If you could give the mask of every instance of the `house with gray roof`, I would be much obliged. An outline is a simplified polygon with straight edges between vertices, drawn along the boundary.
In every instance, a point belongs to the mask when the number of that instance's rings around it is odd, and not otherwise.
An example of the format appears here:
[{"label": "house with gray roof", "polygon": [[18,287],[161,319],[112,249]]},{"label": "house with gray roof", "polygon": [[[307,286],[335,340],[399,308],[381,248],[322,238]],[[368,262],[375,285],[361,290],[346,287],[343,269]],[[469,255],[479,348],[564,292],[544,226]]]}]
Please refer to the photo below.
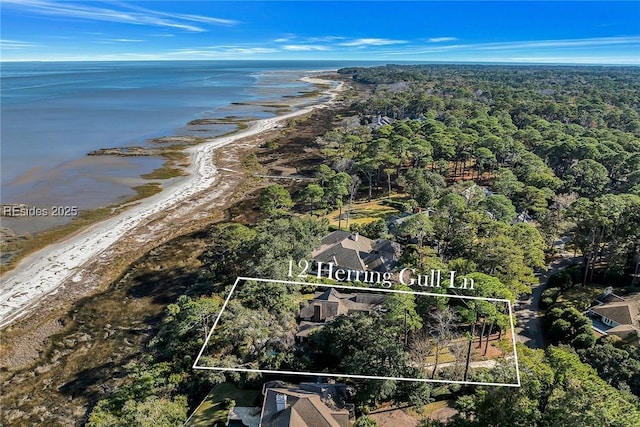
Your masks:
[{"label": "house with gray roof", "polygon": [[[594,328],[598,332],[605,335],[616,335],[624,339],[640,336],[640,296],[625,298],[615,295],[608,289],[603,298],[599,298],[598,304],[589,308],[588,313],[594,322]],[[603,300],[608,302],[599,302]]]},{"label": "house with gray roof", "polygon": [[370,314],[380,308],[384,302],[385,296],[373,293],[340,293],[334,287],[322,292],[316,292],[313,298],[309,304],[301,309],[299,315],[300,321],[298,333],[296,335],[296,339],[301,342],[307,339],[310,334],[324,326],[324,323],[332,320],[340,315],[346,315],[359,312]]},{"label": "house with gray roof", "polygon": [[264,399],[259,427],[349,427],[351,412],[339,404],[345,400],[346,395],[345,386],[341,384],[326,384],[302,383],[298,386],[287,385],[278,382],[274,384],[264,384]]},{"label": "house with gray roof", "polygon": [[329,321],[340,315],[346,315],[357,312],[361,312],[369,314],[378,308],[384,301],[384,295],[361,293],[340,293],[335,288],[331,288],[323,292],[316,292],[310,304],[302,309],[299,316],[303,321],[318,322],[324,322]]},{"label": "house with gray roof", "polygon": [[401,253],[401,247],[396,243],[386,239],[373,240],[352,232],[337,230],[324,237],[321,241],[321,247],[312,253],[312,257],[316,262],[331,263],[343,268],[360,271],[378,271],[383,272],[392,270],[396,266]]}]

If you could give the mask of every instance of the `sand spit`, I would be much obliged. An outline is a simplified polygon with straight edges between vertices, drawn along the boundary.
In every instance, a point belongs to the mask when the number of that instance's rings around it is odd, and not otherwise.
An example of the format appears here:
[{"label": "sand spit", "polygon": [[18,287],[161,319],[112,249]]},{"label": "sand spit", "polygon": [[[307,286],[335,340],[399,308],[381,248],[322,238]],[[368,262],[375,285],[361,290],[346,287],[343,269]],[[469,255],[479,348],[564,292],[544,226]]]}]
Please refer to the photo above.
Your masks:
[{"label": "sand spit", "polygon": [[[0,284],[0,328],[4,328],[38,307],[38,303],[46,296],[57,292],[64,287],[77,285],[91,277],[91,264],[109,262],[110,248],[126,235],[135,235],[139,231],[140,239],[144,239],[144,230],[153,227],[154,217],[159,213],[170,211],[182,212],[185,204],[192,205],[197,202],[199,194],[213,187],[218,177],[218,171],[214,162],[216,150],[234,142],[279,127],[282,121],[308,113],[315,109],[330,106],[339,92],[343,89],[345,83],[339,83],[338,86],[323,93],[330,96],[329,101],[272,118],[257,121],[246,129],[229,136],[212,138],[201,144],[184,150],[191,157],[190,175],[168,187],[160,193],[145,200],[117,216],[95,224],[65,240],[47,247],[27,257],[13,270],[4,275]],[[326,84],[328,80],[306,77],[301,80],[314,84]],[[204,199],[210,198],[212,194],[207,194]]]}]

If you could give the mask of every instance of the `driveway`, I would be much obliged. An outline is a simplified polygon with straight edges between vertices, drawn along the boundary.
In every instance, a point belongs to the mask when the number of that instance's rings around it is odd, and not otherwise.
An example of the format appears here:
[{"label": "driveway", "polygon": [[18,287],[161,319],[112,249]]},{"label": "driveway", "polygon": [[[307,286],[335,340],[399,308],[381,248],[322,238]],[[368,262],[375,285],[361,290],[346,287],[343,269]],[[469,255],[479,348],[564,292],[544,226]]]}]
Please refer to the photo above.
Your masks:
[{"label": "driveway", "polygon": [[540,308],[540,302],[542,293],[546,288],[550,276],[572,264],[580,261],[580,257],[574,257],[573,253],[563,250],[558,258],[554,259],[548,266],[548,270],[538,272],[539,282],[537,286],[532,287],[532,293],[529,295],[524,295],[516,302],[514,311],[517,321],[515,329],[517,341],[523,343],[531,348],[546,348],[545,335],[542,320],[543,312]]}]

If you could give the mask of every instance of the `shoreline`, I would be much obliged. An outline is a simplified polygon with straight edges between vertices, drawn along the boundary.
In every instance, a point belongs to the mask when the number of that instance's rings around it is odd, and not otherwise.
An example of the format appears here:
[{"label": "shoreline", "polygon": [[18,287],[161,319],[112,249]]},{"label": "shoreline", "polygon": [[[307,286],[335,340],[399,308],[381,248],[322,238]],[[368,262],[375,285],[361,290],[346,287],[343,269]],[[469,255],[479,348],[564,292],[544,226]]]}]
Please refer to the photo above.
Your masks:
[{"label": "shoreline", "polygon": [[[91,225],[61,241],[47,246],[25,257],[10,271],[3,275],[0,287],[0,329],[4,329],[36,308],[45,297],[57,293],[65,284],[80,285],[91,272],[86,266],[95,262],[108,262],[111,248],[127,235],[145,227],[150,228],[156,215],[165,212],[179,210],[182,203],[198,204],[191,199],[215,185],[219,175],[214,159],[217,149],[249,137],[253,137],[277,128],[282,121],[306,114],[316,109],[329,107],[344,88],[344,82],[339,82],[337,86],[320,92],[319,97],[329,96],[328,100],[307,106],[292,112],[254,122],[247,128],[227,136],[209,138],[203,143],[183,150],[190,156],[189,175],[167,186],[161,193],[142,200],[139,204],[115,216]],[[309,76],[300,79],[312,84],[327,84],[327,80]],[[144,242],[140,241],[138,245],[143,246]]]},{"label": "shoreline", "polygon": [[[137,101],[131,115],[115,114],[120,120],[113,126],[105,126],[106,133],[101,128],[111,116],[111,111],[96,107],[101,104],[90,97],[86,121],[63,121],[56,128],[45,122],[28,128],[51,128],[52,138],[64,138],[62,146],[52,149],[53,143],[45,143],[28,132],[18,133],[22,122],[7,127],[7,156],[3,156],[2,205],[22,204],[49,210],[49,214],[33,214],[12,218],[2,218],[7,238],[0,241],[5,254],[0,265],[0,274],[10,271],[21,256],[22,242],[42,233],[71,224],[77,215],[51,213],[54,206],[76,207],[81,214],[108,206],[114,206],[138,196],[132,187],[143,185],[150,179],[164,179],[164,177],[144,177],[157,172],[166,162],[161,153],[141,156],[118,156],[111,153],[100,156],[87,156],[110,147],[121,149],[130,147],[161,151],[171,144],[166,142],[167,137],[185,137],[190,146],[194,141],[229,135],[245,128],[247,123],[287,113],[319,101],[318,95],[323,89],[305,82],[300,78],[322,74],[324,70],[304,69],[281,70],[277,68],[242,68],[230,77],[221,77],[219,89],[217,84],[205,84],[209,76],[198,67],[186,70],[195,73],[196,84],[185,83],[186,93],[164,88],[150,92],[149,97],[161,96],[169,102],[162,107],[150,106],[148,110],[143,108],[148,102],[144,100]],[[39,104],[34,106],[34,121],[47,107]],[[31,148],[34,143],[41,143],[45,147],[43,156]],[[65,110],[58,115],[73,117],[74,110]],[[64,101],[74,107],[73,101],[81,98],[70,96]],[[26,154],[34,159],[24,165]],[[92,123],[99,116],[104,123]],[[13,105],[7,105],[7,112],[11,114]],[[158,181],[163,187],[170,182]],[[112,102],[123,102],[114,96]],[[192,93],[195,87],[200,89],[197,94]],[[156,111],[165,114],[157,118]],[[125,67],[124,71],[137,68]],[[213,67],[215,77],[218,70]],[[48,243],[58,240],[48,239]]]}]

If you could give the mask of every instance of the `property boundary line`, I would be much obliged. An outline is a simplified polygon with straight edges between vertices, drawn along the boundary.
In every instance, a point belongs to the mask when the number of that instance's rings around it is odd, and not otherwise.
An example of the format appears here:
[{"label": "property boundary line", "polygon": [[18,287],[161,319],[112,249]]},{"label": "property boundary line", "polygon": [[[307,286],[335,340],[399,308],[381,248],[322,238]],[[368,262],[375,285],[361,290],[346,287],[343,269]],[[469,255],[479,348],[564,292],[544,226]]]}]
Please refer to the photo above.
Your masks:
[{"label": "property boundary line", "polygon": [[[489,298],[470,296],[389,289],[360,287],[354,286],[279,280],[246,277],[240,276],[235,281],[219,312],[209,333],[193,365],[193,369],[275,374],[314,376],[342,378],[407,381],[488,386],[521,387],[521,381],[517,353],[511,301],[507,299]],[[198,364],[213,333],[239,282],[251,280],[256,282],[290,284],[357,290],[362,290],[391,293],[410,294],[417,295],[498,302],[503,302],[507,304],[509,316],[514,355],[513,357],[516,370],[517,383],[499,383],[468,381],[415,378],[374,376],[351,374],[340,374],[293,371],[240,368],[236,367],[220,367],[202,366]]]}]

